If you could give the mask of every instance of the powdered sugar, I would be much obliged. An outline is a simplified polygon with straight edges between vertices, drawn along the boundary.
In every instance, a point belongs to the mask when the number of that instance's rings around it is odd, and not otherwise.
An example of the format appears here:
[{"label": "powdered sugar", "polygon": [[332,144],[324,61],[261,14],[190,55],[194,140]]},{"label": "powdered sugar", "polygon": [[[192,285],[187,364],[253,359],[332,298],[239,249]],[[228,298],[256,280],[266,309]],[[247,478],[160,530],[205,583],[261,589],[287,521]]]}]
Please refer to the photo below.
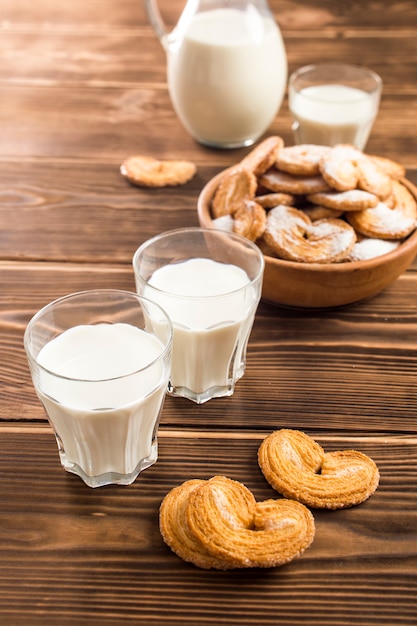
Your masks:
[{"label": "powdered sugar", "polygon": [[219,229],[228,232],[233,232],[233,228],[234,222],[233,217],[230,215],[225,215],[218,218],[217,218],[212,221],[212,225],[217,229]]},{"label": "powdered sugar", "polygon": [[359,242],[355,243],[349,257],[351,261],[357,261],[371,259],[388,253],[395,249],[400,245],[400,241],[392,241],[370,238],[366,238]]},{"label": "powdered sugar", "polygon": [[270,245],[277,255],[288,260],[315,263],[324,263],[339,262],[346,259],[356,240],[356,235],[352,227],[342,220],[334,218],[319,220],[313,223],[303,211],[290,207],[281,205],[269,211],[264,237],[268,245]]}]

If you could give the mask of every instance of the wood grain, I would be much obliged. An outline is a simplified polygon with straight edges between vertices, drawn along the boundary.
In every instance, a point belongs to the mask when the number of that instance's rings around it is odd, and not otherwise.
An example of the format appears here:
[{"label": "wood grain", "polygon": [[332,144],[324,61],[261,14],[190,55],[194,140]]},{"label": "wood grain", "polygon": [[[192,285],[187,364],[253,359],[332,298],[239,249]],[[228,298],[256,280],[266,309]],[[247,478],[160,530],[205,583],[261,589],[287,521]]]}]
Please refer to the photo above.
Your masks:
[{"label": "wood grain", "polygon": [[[197,145],[175,117],[166,82],[166,56],[147,20],[144,4],[133,0],[53,1],[4,0],[1,5],[0,44],[0,623],[6,626],[119,626],[127,624],[166,625],[348,626],[416,625],[417,527],[417,261],[385,291],[367,302],[337,310],[297,312],[260,303],[248,348],[246,372],[233,396],[199,406],[179,398],[166,397],[160,426],[158,462],[128,487],[89,488],[61,468],[54,437],[32,386],[23,345],[24,330],[31,316],[48,302],[68,293],[96,287],[135,290],[131,259],[139,244],[160,231],[197,224],[196,202],[203,185],[216,173],[240,159],[249,149],[218,151]],[[277,496],[263,478],[256,461],[257,447],[268,433],[280,427],[302,428],[329,450],[352,448],[368,453],[377,463],[382,476],[378,491],[363,505],[339,512],[314,512],[317,532],[313,545],[299,560],[277,570],[217,572],[203,571],[181,561],[163,543],[158,530],[158,508],[168,490],[185,480],[223,474],[245,483],[259,500]],[[407,177],[417,185],[417,6],[414,0],[344,0],[270,0],[270,6],[282,29],[290,72],[306,63],[334,60],[369,65],[381,75],[384,85],[380,111],[366,150],[398,160],[407,168]],[[180,189],[148,190],[132,186],[119,174],[122,160],[135,152],[163,158],[188,158],[197,164],[197,175]],[[268,132],[293,142],[287,97]],[[161,11],[169,28],[174,26],[185,1],[160,0]]]},{"label": "wood grain", "polygon": [[[416,504],[409,496],[416,488],[417,445],[412,443],[378,440],[360,443],[361,449],[375,459],[381,470],[381,485],[372,498],[360,507],[338,512],[315,512],[316,536],[312,545],[301,558],[289,565],[275,570],[223,572],[200,571],[181,561],[164,545],[157,529],[158,508],[161,500],[169,489],[191,476],[206,478],[218,474],[225,474],[245,483],[259,500],[277,496],[262,477],[256,461],[259,439],[218,438],[205,440],[204,435],[186,439],[160,437],[160,456],[157,464],[142,474],[132,486],[126,488],[108,487],[93,491],[60,468],[52,434],[8,434],[0,439],[0,470],[8,486],[2,489],[1,527],[8,546],[1,549],[0,610],[6,619],[30,619],[35,624],[41,624],[43,619],[63,623],[78,622],[120,624],[127,620],[158,624],[211,624],[215,620],[233,623],[241,620],[247,624],[299,624],[305,618],[300,596],[312,603],[309,623],[344,624],[346,619],[360,623],[377,594],[379,599],[369,623],[413,612],[412,573],[416,555],[416,528],[411,526]],[[329,450],[351,445],[343,440],[328,441],[320,441]],[[30,437],[32,450],[23,457],[19,453],[24,437]],[[32,498],[29,502],[19,488],[22,480],[31,485]],[[392,514],[395,506],[402,506],[401,520]],[[201,464],[209,447],[211,457]],[[346,603],[346,594],[358,600]]]}]

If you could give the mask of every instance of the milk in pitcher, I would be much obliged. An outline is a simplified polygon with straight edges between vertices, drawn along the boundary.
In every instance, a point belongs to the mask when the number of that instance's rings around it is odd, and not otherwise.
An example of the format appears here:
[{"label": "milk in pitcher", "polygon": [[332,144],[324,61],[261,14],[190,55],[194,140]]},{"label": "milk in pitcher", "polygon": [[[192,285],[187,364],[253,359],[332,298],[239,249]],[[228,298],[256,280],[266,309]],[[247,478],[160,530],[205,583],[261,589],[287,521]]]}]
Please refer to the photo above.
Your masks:
[{"label": "milk in pitcher", "polygon": [[180,46],[173,44],[168,56],[168,84],[173,105],[180,119],[189,132],[200,142],[213,146],[232,147],[251,144],[266,130],[274,118],[281,104],[285,90],[287,75],[286,55],[280,31],[272,17],[261,13],[253,6],[248,6],[245,11],[232,8],[221,8],[196,14],[188,24]]}]

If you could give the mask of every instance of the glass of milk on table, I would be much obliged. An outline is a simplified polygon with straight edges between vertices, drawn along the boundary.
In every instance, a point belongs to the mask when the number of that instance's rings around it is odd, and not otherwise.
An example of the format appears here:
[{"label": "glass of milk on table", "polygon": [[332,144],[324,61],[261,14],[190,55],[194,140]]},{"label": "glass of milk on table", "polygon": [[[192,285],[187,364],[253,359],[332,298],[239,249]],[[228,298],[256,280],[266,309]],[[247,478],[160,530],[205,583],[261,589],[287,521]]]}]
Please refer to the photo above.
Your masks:
[{"label": "glass of milk on table", "polygon": [[113,290],[97,290],[72,294],[48,304],[32,318],[25,331],[24,343],[35,389],[44,407],[56,437],[61,463],[66,470],[78,475],[90,488],[109,484],[131,484],[141,471],[155,463],[157,459],[157,430],[169,379],[172,341],[172,325],[165,312],[156,304],[129,292]]},{"label": "glass of milk on table", "polygon": [[266,0],[188,0],[174,30],[168,33],[161,17],[156,0],[146,0],[146,6],[150,20],[167,54],[167,75],[169,91],[173,106],[182,124],[197,141],[208,146],[223,148],[234,148],[253,144],[266,130],[278,112],[284,96],[287,79],[287,59],[281,32],[271,12]]},{"label": "glass of milk on table", "polygon": [[247,345],[261,293],[264,265],[263,255],[256,245],[240,236],[213,229],[186,228],[166,232],[147,241],[136,251],[133,260],[137,291],[161,305],[168,314],[173,324],[173,349],[171,374],[168,389],[169,395],[182,396],[200,404],[216,397],[233,395],[236,382],[244,375]]},{"label": "glass of milk on table", "polygon": [[372,126],[377,115],[382,87],[382,80],[375,72],[360,66],[330,63],[325,63],[301,67],[291,75],[289,81],[289,105],[293,120],[292,126],[296,143],[303,144],[335,145],[343,143],[352,145],[361,150],[365,148]]}]

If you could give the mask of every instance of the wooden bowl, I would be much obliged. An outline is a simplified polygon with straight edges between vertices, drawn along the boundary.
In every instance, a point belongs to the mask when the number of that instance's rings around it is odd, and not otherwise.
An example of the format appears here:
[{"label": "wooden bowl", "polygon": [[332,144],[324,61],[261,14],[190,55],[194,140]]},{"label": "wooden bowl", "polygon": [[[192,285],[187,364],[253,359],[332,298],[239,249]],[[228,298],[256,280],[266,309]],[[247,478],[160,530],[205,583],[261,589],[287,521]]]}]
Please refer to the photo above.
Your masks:
[{"label": "wooden bowl", "polygon": [[[373,297],[395,281],[411,264],[417,253],[417,228],[400,246],[391,252],[372,259],[360,261],[329,264],[316,264],[293,262],[265,256],[265,267],[262,297],[265,301],[286,307],[309,308],[329,308],[347,305]],[[207,183],[199,195],[197,207],[199,223],[202,227],[214,228],[210,210],[212,198],[221,180],[226,174],[228,170],[221,172]],[[406,186],[417,200],[417,188],[407,180],[400,181]]]}]

